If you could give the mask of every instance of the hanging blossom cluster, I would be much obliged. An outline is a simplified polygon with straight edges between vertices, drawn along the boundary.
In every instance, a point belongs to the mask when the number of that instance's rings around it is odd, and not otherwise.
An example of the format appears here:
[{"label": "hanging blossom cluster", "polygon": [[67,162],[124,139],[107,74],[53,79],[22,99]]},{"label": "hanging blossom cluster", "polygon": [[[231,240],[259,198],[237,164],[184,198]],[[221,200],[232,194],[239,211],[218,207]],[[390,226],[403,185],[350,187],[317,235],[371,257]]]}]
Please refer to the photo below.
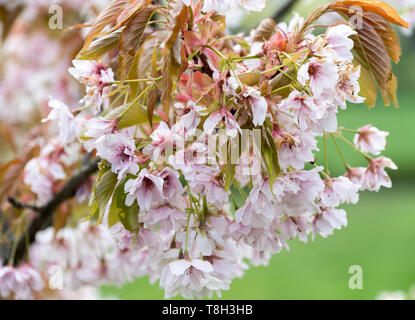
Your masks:
[{"label": "hanging blossom cluster", "polygon": [[[289,248],[289,241],[296,238],[306,242],[318,235],[326,237],[347,224],[346,212],[338,206],[347,203],[357,204],[360,191],[391,187],[391,181],[385,169],[398,169],[391,160],[381,155],[386,146],[387,133],[369,125],[356,129],[342,128],[338,123],[338,115],[350,103],[374,103],[377,85],[385,101],[396,103],[394,80],[389,60],[396,61],[399,44],[389,39],[387,45],[396,49],[391,53],[385,52],[382,62],[371,56],[368,47],[373,46],[364,31],[354,27],[349,5],[362,5],[365,23],[380,23],[393,33],[389,22],[407,26],[390,6],[384,13],[362,1],[339,1],[316,10],[306,19],[296,16],[287,24],[268,19],[246,36],[230,36],[225,33],[225,17],[219,13],[238,4],[249,10],[262,10],[263,1],[170,1],[165,8],[147,1],[132,1],[114,1],[93,21],[85,39],[85,44],[68,72],[85,87],[85,96],[80,101],[83,107],[74,109],[53,98],[49,103],[51,110],[44,122],[49,123],[50,139],[43,142],[40,153],[25,164],[23,178],[41,206],[50,202],[68,176],[86,158],[100,158],[99,173],[95,181],[88,178],[76,194],[80,204],[89,196],[90,220],[101,224],[97,226],[79,222],[79,228],[49,229],[40,233],[31,247],[29,264],[36,272],[24,282],[28,291],[42,292],[39,275],[52,265],[61,266],[65,274],[65,287],[75,290],[87,285],[120,284],[146,274],[164,289],[166,297],[204,298],[228,289],[233,279],[242,276],[249,265],[266,265],[274,254]],[[23,267],[4,266],[0,271],[8,276],[0,277],[0,288],[6,297],[20,298],[26,292],[3,279],[18,279]],[[337,12],[351,19],[327,27],[324,33],[315,36],[313,23],[326,12]],[[327,160],[327,146],[329,142],[334,144],[345,167],[345,174],[332,177]],[[360,153],[366,166],[350,168],[341,147],[347,147]],[[384,62],[383,73],[374,68]],[[348,134],[354,134],[353,142],[346,138]],[[165,19],[165,23],[158,24],[156,19]]]},{"label": "hanging blossom cluster", "polygon": [[139,268],[140,262],[138,257],[120,250],[115,244],[107,228],[101,225],[95,226],[88,223],[82,223],[77,228],[66,227],[56,232],[53,228],[49,228],[37,234],[36,241],[30,248],[30,262],[16,268],[8,265],[0,269],[0,296],[4,299],[96,299],[100,297],[97,289],[99,285],[108,284],[123,284],[143,275],[143,271]]}]

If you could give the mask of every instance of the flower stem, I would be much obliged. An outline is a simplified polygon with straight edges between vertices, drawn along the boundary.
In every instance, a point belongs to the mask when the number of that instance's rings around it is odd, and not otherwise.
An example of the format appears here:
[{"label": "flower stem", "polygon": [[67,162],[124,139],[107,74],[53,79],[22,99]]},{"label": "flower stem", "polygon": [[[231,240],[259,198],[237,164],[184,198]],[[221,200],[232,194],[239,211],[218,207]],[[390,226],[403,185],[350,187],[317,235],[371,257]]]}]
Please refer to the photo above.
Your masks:
[{"label": "flower stem", "polygon": [[328,162],[327,149],[327,134],[324,130],[324,136],[323,140],[324,144],[324,164],[326,173],[329,174]]},{"label": "flower stem", "polygon": [[346,132],[359,134],[360,132],[361,131],[345,128],[342,127],[338,129],[345,132]]}]

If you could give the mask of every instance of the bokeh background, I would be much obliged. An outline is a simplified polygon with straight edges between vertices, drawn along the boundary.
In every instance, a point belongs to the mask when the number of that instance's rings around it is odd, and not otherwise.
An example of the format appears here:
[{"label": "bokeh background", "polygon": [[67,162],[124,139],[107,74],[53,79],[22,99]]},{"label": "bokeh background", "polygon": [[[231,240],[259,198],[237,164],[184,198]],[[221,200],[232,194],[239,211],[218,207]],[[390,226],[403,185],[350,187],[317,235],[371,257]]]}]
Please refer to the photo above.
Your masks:
[{"label": "bokeh background", "polygon": [[[326,239],[318,236],[314,242],[304,243],[297,241],[291,242],[291,251],[284,251],[274,256],[268,266],[251,268],[243,278],[234,280],[229,291],[223,292],[222,299],[375,299],[381,291],[401,290],[407,292],[415,283],[415,36],[400,36],[403,53],[400,64],[395,67],[395,73],[399,80],[399,98],[400,108],[385,107],[379,99],[376,108],[369,109],[364,105],[351,105],[339,115],[340,125],[349,128],[358,128],[366,124],[371,124],[382,130],[389,131],[388,146],[384,155],[391,158],[398,166],[400,170],[389,172],[394,184],[392,189],[383,189],[378,193],[362,192],[359,204],[345,206],[348,216],[349,225]],[[101,290],[104,295],[117,297],[123,299],[163,299],[163,291],[156,285],[150,285],[147,276],[121,288],[105,287]],[[267,9],[259,14],[254,13],[241,18],[242,22],[239,30],[248,30],[265,17],[271,16],[285,0],[268,0]],[[350,276],[348,272],[351,265],[360,265],[363,270],[363,289],[350,290],[348,284]],[[328,1],[300,0],[293,10],[304,17],[320,4],[328,3]],[[332,173],[342,174],[344,168],[334,148],[331,144],[329,163]],[[353,165],[366,165],[360,156],[343,143],[342,149],[347,155],[348,162]]]}]

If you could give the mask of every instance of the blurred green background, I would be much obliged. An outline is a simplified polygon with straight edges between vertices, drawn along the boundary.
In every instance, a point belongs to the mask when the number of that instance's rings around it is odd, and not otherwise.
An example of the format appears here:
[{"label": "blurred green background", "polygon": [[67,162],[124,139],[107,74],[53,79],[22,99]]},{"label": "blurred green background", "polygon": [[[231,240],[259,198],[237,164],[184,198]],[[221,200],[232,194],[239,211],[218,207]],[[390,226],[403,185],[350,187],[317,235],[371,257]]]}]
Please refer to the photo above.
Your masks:
[{"label": "blurred green background", "polygon": [[[378,193],[363,192],[357,206],[344,206],[348,214],[349,225],[326,239],[318,236],[314,242],[305,244],[298,241],[291,242],[291,251],[285,250],[273,257],[268,267],[252,267],[243,278],[234,280],[230,290],[223,293],[223,299],[373,299],[383,290],[400,290],[407,291],[415,282],[415,162],[415,37],[401,36],[403,53],[400,64],[395,67],[395,72],[399,80],[399,95],[400,108],[384,107],[380,100],[375,108],[369,109],[364,105],[351,105],[339,115],[339,125],[349,128],[358,128],[369,123],[382,130],[389,131],[388,146],[384,155],[391,158],[400,169],[390,173],[393,180],[393,189],[383,189]],[[102,293],[123,299],[163,299],[163,291],[156,285],[150,285],[147,278],[142,278],[121,288],[107,287],[102,288]],[[268,9],[262,13],[249,15],[244,19],[243,29],[256,25],[258,21],[277,8],[284,1],[268,0]],[[363,290],[352,290],[347,286],[351,276],[348,272],[351,265],[360,265],[363,270]],[[329,161],[331,172],[337,174],[343,174],[343,166],[333,146],[330,144],[331,151]],[[351,165],[365,165],[359,154],[340,142],[341,147]],[[294,10],[305,16],[322,1],[301,0]]]}]

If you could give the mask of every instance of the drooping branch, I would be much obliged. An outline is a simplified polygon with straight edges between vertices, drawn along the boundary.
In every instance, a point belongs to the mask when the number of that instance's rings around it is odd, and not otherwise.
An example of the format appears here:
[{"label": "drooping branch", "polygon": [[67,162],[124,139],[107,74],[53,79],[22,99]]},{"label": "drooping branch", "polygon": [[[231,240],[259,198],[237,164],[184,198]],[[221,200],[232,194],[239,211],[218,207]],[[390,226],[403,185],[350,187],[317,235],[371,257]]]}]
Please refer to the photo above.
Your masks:
[{"label": "drooping branch", "polygon": [[283,6],[280,7],[277,11],[272,18],[278,23],[293,7],[298,1],[299,0],[286,0],[286,1]]},{"label": "drooping branch", "polygon": [[[33,242],[38,232],[45,229],[51,225],[53,220],[53,214],[60,205],[66,201],[74,197],[79,187],[93,174],[98,170],[99,159],[95,159],[84,165],[75,175],[73,175],[63,187],[48,203],[41,207],[36,207],[20,203],[13,198],[9,198],[9,202],[14,206],[20,208],[28,208],[35,211],[37,213],[34,219],[30,223],[26,231],[18,241],[14,258],[14,264],[16,265],[24,258],[27,248],[27,244]],[[4,259],[6,263],[12,253],[12,252],[10,250]]]}]

